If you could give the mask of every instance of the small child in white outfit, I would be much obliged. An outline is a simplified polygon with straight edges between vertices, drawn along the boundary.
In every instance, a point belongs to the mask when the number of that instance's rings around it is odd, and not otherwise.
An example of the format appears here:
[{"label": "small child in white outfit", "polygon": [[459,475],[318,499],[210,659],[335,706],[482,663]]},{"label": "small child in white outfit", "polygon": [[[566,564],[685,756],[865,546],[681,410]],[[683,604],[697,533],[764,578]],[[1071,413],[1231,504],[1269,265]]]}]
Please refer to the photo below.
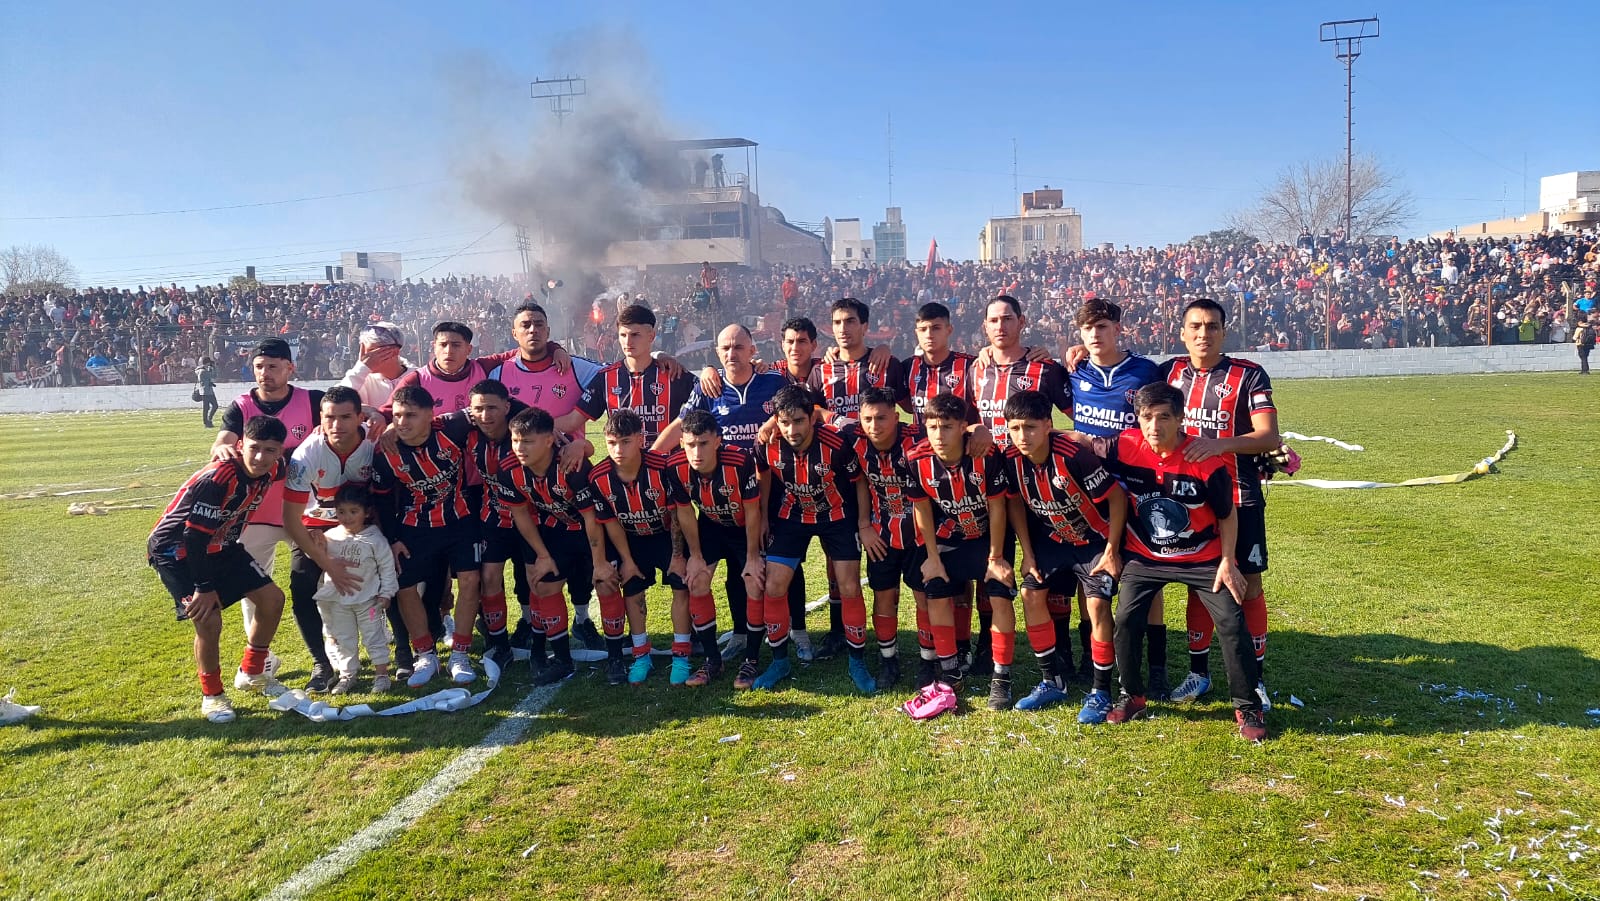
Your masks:
[{"label": "small child in white outfit", "polygon": [[330,693],[338,695],[351,692],[360,668],[360,644],[364,644],[375,670],[372,691],[387,692],[392,685],[387,671],[391,659],[386,611],[397,590],[396,570],[389,544],[378,527],[370,494],[364,485],[345,484],[337,490],[334,500],[335,514],[340,524],[321,535],[330,556],[350,561],[361,585],[353,594],[341,595],[325,573],[315,595],[324,625],[324,638],[328,657],[340,677]]}]

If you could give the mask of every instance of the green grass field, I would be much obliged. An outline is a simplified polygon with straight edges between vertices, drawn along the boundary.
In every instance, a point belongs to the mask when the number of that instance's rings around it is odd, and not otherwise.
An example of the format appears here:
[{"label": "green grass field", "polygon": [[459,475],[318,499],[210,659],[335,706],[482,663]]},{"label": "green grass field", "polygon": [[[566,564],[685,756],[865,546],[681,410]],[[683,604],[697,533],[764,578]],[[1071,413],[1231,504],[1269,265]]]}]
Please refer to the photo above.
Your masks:
[{"label": "green grass field", "polygon": [[[1279,486],[1269,494],[1272,740],[1258,747],[1239,741],[1226,701],[1157,707],[1154,719],[1116,728],[1079,728],[1073,708],[996,714],[965,702],[962,714],[914,724],[896,709],[907,694],[856,696],[840,661],[813,665],[775,694],[670,690],[660,669],[643,690],[611,688],[589,671],[564,686],[525,736],[409,829],[313,895],[317,897],[885,898],[1592,897],[1600,894],[1600,715],[1600,588],[1594,536],[1600,385],[1572,374],[1286,382],[1276,392],[1285,428],[1365,444],[1362,454],[1302,443],[1306,476],[1391,480],[1461,471],[1498,448],[1511,428],[1522,442],[1494,475],[1458,485],[1341,493]],[[0,728],[0,895],[14,898],[259,897],[375,820],[502,722],[529,688],[520,666],[487,704],[464,712],[318,725],[232,691],[240,721],[222,728],[200,721],[188,632],[143,561],[143,541],[159,509],[68,517],[70,500],[117,503],[167,494],[201,461],[212,438],[193,414],[88,414],[0,418],[0,492],[143,484],[114,494],[0,500],[0,687],[45,710],[26,724]],[[302,684],[308,660],[291,627],[277,641],[289,684]],[[1168,605],[1172,671],[1183,672],[1182,601]],[[236,661],[242,636],[230,612],[223,665]],[[665,627],[665,594],[651,597],[657,644]],[[915,659],[914,634],[905,630],[901,653]],[[1022,661],[1018,686],[1038,678]]]}]

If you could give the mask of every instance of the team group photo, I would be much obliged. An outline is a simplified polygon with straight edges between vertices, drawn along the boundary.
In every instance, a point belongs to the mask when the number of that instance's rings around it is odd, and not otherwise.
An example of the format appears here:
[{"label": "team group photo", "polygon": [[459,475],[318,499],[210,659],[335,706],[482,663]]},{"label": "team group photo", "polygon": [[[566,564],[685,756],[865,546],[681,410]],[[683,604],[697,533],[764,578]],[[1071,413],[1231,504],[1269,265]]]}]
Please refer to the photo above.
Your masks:
[{"label": "team group photo", "polygon": [[1592,540],[1600,395],[1589,369],[1600,321],[1600,139],[1577,50],[1600,16],[1581,2],[1505,11],[1467,6],[1047,8],[429,5],[359,1],[330,18],[306,10],[0,6],[0,94],[15,126],[0,148],[0,839],[0,899],[741,898],[1600,898],[1600,578]]}]

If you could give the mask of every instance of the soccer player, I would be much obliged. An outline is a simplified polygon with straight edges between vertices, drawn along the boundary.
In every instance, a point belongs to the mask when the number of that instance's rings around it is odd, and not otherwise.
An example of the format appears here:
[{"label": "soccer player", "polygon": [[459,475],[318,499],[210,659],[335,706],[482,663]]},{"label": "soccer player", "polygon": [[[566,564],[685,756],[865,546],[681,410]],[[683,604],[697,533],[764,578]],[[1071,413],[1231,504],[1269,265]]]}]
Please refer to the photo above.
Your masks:
[{"label": "soccer player", "polygon": [[[679,445],[684,417],[696,410],[709,412],[715,419],[724,445],[739,449],[754,460],[757,453],[758,433],[772,414],[772,399],[790,380],[776,371],[757,371],[754,364],[755,342],[744,325],[732,324],[723,329],[717,337],[717,353],[723,365],[716,384],[720,385],[716,393],[708,393],[702,383],[695,384],[677,419],[663,430],[652,448],[658,452],[669,453]],[[747,605],[745,591],[745,581],[730,560],[725,586],[733,627],[733,635],[724,654],[725,661],[745,659],[752,650],[759,652],[759,644],[753,649],[747,647],[747,638],[765,632],[762,619],[746,623]],[[805,601],[802,584],[791,591],[791,616],[803,623]]]},{"label": "soccer player", "polygon": [[[973,355],[952,350],[949,345],[952,328],[949,308],[942,304],[930,301],[917,310],[915,330],[919,352],[904,364],[908,399],[902,404],[919,426],[923,423],[924,411],[929,401],[939,394],[950,393],[964,400],[970,400],[970,372],[973,368]],[[968,403],[972,422],[978,421],[976,407]]]},{"label": "soccer player", "polygon": [[[426,367],[407,371],[394,382],[396,391],[403,387],[416,386],[424,388],[438,403],[433,415],[440,416],[466,408],[469,401],[469,388],[487,376],[488,371],[516,352],[512,351],[482,358],[473,357],[473,330],[465,324],[453,321],[439,321],[433,328],[433,358]],[[379,409],[382,414],[392,420],[392,398]]]},{"label": "soccer player", "polygon": [[312,677],[306,688],[314,693],[329,689],[336,674],[327,656],[323,624],[315,596],[324,572],[328,571],[339,591],[345,567],[335,566],[334,559],[312,535],[338,525],[333,503],[335,491],[345,484],[366,484],[370,478],[374,445],[365,439],[361,397],[349,387],[334,386],[321,396],[319,427],[289,455],[281,505],[281,520],[291,548],[290,595],[294,618],[314,661]]},{"label": "soccer player", "polygon": [[[509,430],[516,465],[503,468],[488,483],[509,509],[514,526],[526,545],[521,555],[533,586],[530,602],[533,609],[528,644],[535,684],[550,685],[574,675],[563,586],[580,579],[592,581],[592,564],[585,541],[585,521],[579,501],[589,489],[591,468],[586,456],[575,470],[568,471],[557,464],[557,435],[550,412],[531,406],[510,419]],[[574,593],[592,591],[592,584],[569,588]]]},{"label": "soccer player", "polygon": [[391,399],[395,444],[374,454],[371,484],[399,571],[397,601],[416,662],[407,684],[414,688],[423,686],[439,672],[437,649],[417,585],[447,569],[455,577],[458,589],[457,612],[449,662],[452,680],[459,684],[470,684],[477,676],[468,654],[478,608],[481,564],[478,523],[468,503],[465,481],[470,459],[467,444],[472,427],[466,419],[436,420],[434,396],[418,385],[402,385]]},{"label": "soccer player", "polygon": [[[1237,565],[1246,582],[1240,602],[1253,646],[1258,675],[1264,661],[1267,637],[1267,609],[1262,577],[1268,565],[1261,455],[1279,449],[1281,442],[1270,380],[1264,369],[1250,361],[1225,355],[1226,313],[1214,300],[1201,298],[1188,303],[1183,312],[1182,337],[1189,355],[1170,360],[1160,366],[1163,379],[1183,394],[1183,431],[1197,439],[1185,444],[1184,455],[1191,462],[1202,462],[1219,455],[1236,455]],[[1170,697],[1179,702],[1193,701],[1210,689],[1209,660],[1214,624],[1202,593],[1191,590],[1186,613],[1190,655],[1190,672]],[[1255,687],[1264,708],[1271,710],[1265,684]]]},{"label": "soccer player", "polygon": [[[1085,300],[1073,318],[1085,353],[1080,361],[1069,355],[1074,432],[1093,437],[1112,437],[1137,424],[1132,404],[1133,394],[1144,385],[1160,380],[1158,365],[1148,358],[1122,349],[1121,307],[1098,297]],[[1156,596],[1145,631],[1149,647],[1149,696],[1164,701],[1169,690],[1166,663],[1167,636],[1161,595]],[[1080,647],[1084,650],[1082,666],[1091,664],[1091,619],[1085,594],[1079,594]]]},{"label": "soccer player", "polygon": [[[642,417],[631,409],[616,409],[608,417],[604,432],[608,456],[591,470],[589,491],[580,499],[592,558],[595,584],[608,651],[607,677],[610,684],[643,684],[653,667],[646,623],[645,591],[656,582],[657,572],[672,591],[674,607],[687,604],[686,557],[678,552],[675,535],[677,528],[667,473],[667,457],[645,450]],[[632,664],[624,665],[624,620],[631,634]]]},{"label": "soccer player", "polygon": [[[675,599],[673,610],[674,632],[672,684],[703,686],[718,678],[723,668],[716,642],[716,612],[711,592],[712,568],[720,561],[727,561],[727,597],[731,608],[746,607],[735,619],[737,630],[749,632],[749,598],[763,598],[764,561],[761,556],[760,484],[753,458],[735,446],[724,443],[717,419],[705,410],[691,410],[681,419],[682,449],[668,457],[669,480],[675,503],[679,529],[687,552],[686,573],[689,590],[687,608],[681,610]],[[764,614],[756,611],[757,634],[744,636],[741,651],[744,657],[734,687],[749,689],[756,675]],[[706,656],[704,665],[691,676],[688,672],[689,626]]]},{"label": "soccer player", "polygon": [[1012,296],[1001,294],[986,306],[984,328],[988,345],[978,357],[972,370],[971,399],[977,407],[979,421],[988,428],[995,442],[1004,448],[1009,440],[1004,410],[1006,402],[1013,392],[1035,390],[1044,393],[1052,405],[1063,412],[1071,413],[1072,400],[1064,369],[1038,352],[1021,344],[1021,335],[1027,321],[1019,301]]},{"label": "soccer player", "polygon": [[593,376],[580,397],[575,409],[556,419],[557,430],[571,434],[605,414],[626,410],[635,413],[641,421],[644,447],[651,446],[687,400],[691,389],[691,378],[674,365],[675,373],[650,355],[656,335],[656,317],[652,311],[640,305],[628,305],[617,314],[617,333],[623,359],[602,369]]},{"label": "soccer player", "polygon": [[[858,510],[860,540],[867,556],[868,587],[873,591],[873,626],[882,660],[875,684],[879,690],[890,688],[899,681],[898,639],[900,586],[902,581],[913,590],[920,639],[926,633],[930,644],[923,651],[924,664],[931,667],[932,635],[927,618],[927,604],[923,589],[922,564],[924,557],[917,535],[912,503],[917,493],[915,473],[908,457],[924,436],[919,425],[899,422],[895,394],[882,388],[868,388],[861,393],[858,422],[847,425],[840,433],[860,463],[864,478],[860,481],[870,501]],[[919,679],[919,688],[932,679]]]},{"label": "soccer player", "polygon": [[857,418],[862,391],[869,387],[885,388],[895,393],[897,402],[906,398],[906,379],[902,364],[891,356],[880,372],[870,365],[871,351],[864,342],[870,315],[869,306],[854,298],[844,297],[832,303],[830,317],[837,353],[825,357],[819,365],[813,367],[804,383],[821,397],[828,424],[838,429]]},{"label": "soccer player", "polygon": [[[512,398],[547,411],[554,418],[564,417],[575,409],[584,388],[603,367],[584,357],[568,357],[559,345],[550,341],[550,327],[545,309],[530,299],[521,304],[514,313],[512,333],[517,345],[515,356],[492,368],[487,377],[503,382]],[[564,580],[572,602],[572,634],[589,650],[603,650],[605,645],[591,618],[590,605],[593,589],[592,573],[588,569],[588,554],[584,553],[567,561]],[[573,440],[557,444],[567,455],[565,469],[570,472],[586,462],[593,451],[580,426],[570,436]],[[512,646],[530,648],[534,610],[524,603],[522,617],[512,637]],[[518,601],[524,600],[519,586]]]},{"label": "soccer player", "polygon": [[1124,692],[1107,716],[1107,722],[1120,723],[1145,715],[1145,696],[1140,670],[1141,633],[1152,598],[1172,582],[1188,586],[1206,607],[1220,636],[1240,735],[1250,741],[1262,741],[1267,735],[1265,712],[1255,689],[1260,675],[1238,599],[1248,586],[1235,557],[1239,524],[1234,501],[1237,488],[1234,456],[1214,453],[1195,461],[1187,452],[1200,438],[1184,433],[1184,392],[1162,382],[1141,387],[1134,397],[1140,429],[1125,431],[1115,439],[1096,439],[1097,449],[1104,451],[1108,467],[1124,486],[1132,503],[1125,539],[1126,559],[1121,573],[1122,599],[1116,614],[1116,658]]},{"label": "soccer player", "polygon": [[148,560],[173,598],[181,617],[189,619],[196,630],[193,651],[202,693],[201,713],[210,723],[229,723],[236,717],[222,686],[219,649],[222,610],[248,596],[256,605],[256,616],[247,631],[247,644],[233,682],[236,689],[258,691],[271,698],[283,693],[285,689],[264,667],[281,614],[285,597],[265,569],[237,542],[249,516],[263,501],[270,485],[284,476],[281,462],[287,429],[279,419],[259,413],[241,424],[242,439],[237,454],[211,462],[184,482],[147,539]]},{"label": "soccer player", "polygon": [[[1126,496],[1098,459],[1067,435],[1052,428],[1052,402],[1039,391],[1019,391],[1009,397],[1005,411],[1012,445],[1007,449],[1008,516],[1022,550],[1021,572],[1024,615],[1030,642],[1043,670],[1043,681],[1016,706],[1025,710],[1040,709],[1066,700],[1065,679],[1071,669],[1062,656],[1050,604],[1053,594],[1067,602],[1076,590],[1085,595],[1091,624],[1092,688],[1079,715],[1080,723],[1103,723],[1111,707],[1110,678],[1115,659],[1111,605],[1120,563],[1119,551],[1127,508]],[[996,671],[1000,669],[1002,634],[997,620],[995,640]],[[1009,637],[1004,652],[1012,653]]]},{"label": "soccer player", "polygon": [[[916,481],[911,490],[918,530],[926,557],[921,566],[927,610],[939,669],[932,691],[954,692],[962,677],[957,644],[955,599],[966,594],[965,583],[977,585],[1003,619],[1011,619],[1010,630],[1014,632],[1012,549],[1007,538],[1007,495],[1002,454],[991,447],[977,458],[966,453],[967,403],[952,393],[936,395],[923,410],[927,437],[908,454]],[[997,664],[990,685],[990,709],[1004,709],[1010,706],[1009,660]],[[1004,641],[994,646],[1003,652]]]},{"label": "soccer player", "polygon": [[812,538],[818,539],[828,560],[835,566],[841,598],[841,617],[850,656],[849,671],[858,689],[871,694],[876,685],[864,661],[866,613],[860,585],[860,548],[855,527],[858,499],[855,483],[862,477],[859,462],[835,429],[814,423],[815,404],[804,388],[789,386],[773,398],[781,441],[765,445],[757,462],[761,473],[762,504],[768,534],[766,591],[763,604],[768,640],[775,659],[753,684],[756,689],[770,689],[792,672],[786,649],[791,626],[788,599],[790,583],[801,564]]},{"label": "soccer player", "polygon": [[[270,415],[282,421],[286,426],[285,453],[291,453],[317,426],[322,391],[303,389],[290,383],[296,372],[289,343],[279,337],[262,340],[253,351],[251,365],[257,386],[234,400],[223,414],[223,424],[210,451],[212,461],[236,458],[244,422],[257,415]],[[273,573],[277,545],[286,538],[282,516],[284,483],[280,480],[272,482],[267,497],[254,509],[240,542],[267,574]],[[334,674],[327,664],[321,636],[320,614],[300,626],[302,635],[316,635],[315,641],[306,641],[314,662],[309,688],[320,691],[329,687]],[[240,609],[248,635],[254,613],[253,602],[247,597]],[[275,673],[279,662],[274,654],[268,661],[268,671]],[[310,609],[300,608],[299,612],[309,617]]]}]

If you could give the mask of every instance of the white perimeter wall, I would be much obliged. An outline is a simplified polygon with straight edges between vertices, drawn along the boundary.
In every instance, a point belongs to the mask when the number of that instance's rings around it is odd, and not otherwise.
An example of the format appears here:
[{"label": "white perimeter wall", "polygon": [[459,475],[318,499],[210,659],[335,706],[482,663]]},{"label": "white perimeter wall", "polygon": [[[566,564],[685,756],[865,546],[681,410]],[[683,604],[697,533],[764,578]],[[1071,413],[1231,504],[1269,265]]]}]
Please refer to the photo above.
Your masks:
[{"label": "white perimeter wall", "polygon": [[[1309,351],[1240,354],[1263,365],[1274,380],[1309,378],[1542,371],[1576,371],[1577,361],[1573,344],[1453,348]],[[193,385],[161,385],[153,386],[114,386],[83,388],[0,389],[0,414],[95,411],[190,409],[199,417],[199,405],[189,400]],[[223,407],[249,387],[244,382],[218,385],[217,398]],[[326,384],[317,383],[305,387],[326,388]]]}]

